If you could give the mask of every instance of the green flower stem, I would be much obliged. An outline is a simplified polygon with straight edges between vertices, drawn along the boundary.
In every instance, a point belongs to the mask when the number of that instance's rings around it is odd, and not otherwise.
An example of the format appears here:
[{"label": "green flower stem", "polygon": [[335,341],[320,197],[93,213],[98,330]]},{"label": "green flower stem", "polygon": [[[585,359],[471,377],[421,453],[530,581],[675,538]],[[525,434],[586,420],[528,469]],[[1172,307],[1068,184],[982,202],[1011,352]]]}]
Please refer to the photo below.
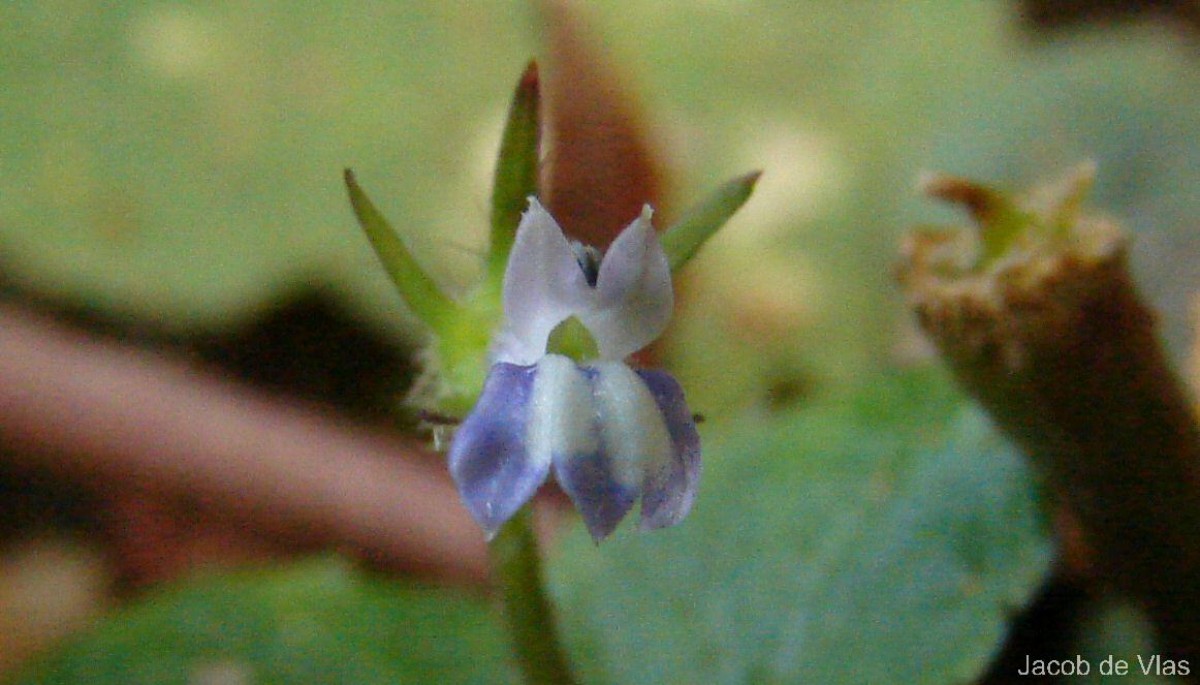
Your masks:
[{"label": "green flower stem", "polygon": [[541,561],[533,525],[532,506],[527,505],[502,527],[489,545],[494,569],[502,595],[504,617],[525,682],[531,685],[572,685],[576,682],[571,673],[565,653],[560,643],[550,602],[543,585]]}]

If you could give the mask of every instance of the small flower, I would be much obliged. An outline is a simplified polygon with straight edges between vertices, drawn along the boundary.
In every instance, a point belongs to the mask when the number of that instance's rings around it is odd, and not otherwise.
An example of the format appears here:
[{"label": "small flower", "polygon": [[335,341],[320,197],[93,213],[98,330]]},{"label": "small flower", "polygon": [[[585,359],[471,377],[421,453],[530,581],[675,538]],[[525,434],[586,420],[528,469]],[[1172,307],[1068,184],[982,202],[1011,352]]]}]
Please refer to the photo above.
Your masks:
[{"label": "small flower", "polygon": [[[608,536],[640,497],[642,529],[671,526],[684,518],[692,506],[700,474],[700,444],[695,424],[679,385],[666,371],[629,368],[623,360],[661,335],[674,308],[668,261],[651,223],[649,207],[621,233],[602,257],[594,248],[573,247],[549,213],[532,197],[518,228],[503,282],[505,323],[492,348],[492,366],[476,406],[460,426],[449,451],[449,467],[468,508],[490,537],[533,495],[553,468],[557,479],[581,513],[596,542]],[[571,316],[583,324],[595,340],[599,359],[582,364],[546,350],[552,331]]]}]

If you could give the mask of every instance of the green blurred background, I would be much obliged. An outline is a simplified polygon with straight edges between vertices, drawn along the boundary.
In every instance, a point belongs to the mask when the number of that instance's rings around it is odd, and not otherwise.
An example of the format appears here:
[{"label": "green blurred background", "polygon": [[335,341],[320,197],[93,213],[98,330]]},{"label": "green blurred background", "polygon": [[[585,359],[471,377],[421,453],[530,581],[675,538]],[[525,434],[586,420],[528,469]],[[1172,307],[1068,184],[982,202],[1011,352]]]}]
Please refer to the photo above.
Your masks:
[{"label": "green blurred background", "polygon": [[[578,535],[551,567],[569,632],[587,667],[630,683],[682,654],[699,653],[724,666],[729,680],[839,671],[836,639],[879,628],[863,667],[896,676],[897,653],[932,682],[977,674],[995,657],[1011,616],[1038,588],[1052,557],[1023,461],[995,441],[978,417],[963,419],[945,379],[883,380],[882,369],[924,357],[891,279],[899,237],[912,224],[957,221],[959,216],[916,195],[919,172],[938,169],[1022,188],[1091,158],[1100,165],[1094,203],[1135,233],[1135,273],[1162,314],[1167,341],[1182,364],[1191,340],[1190,302],[1199,285],[1200,75],[1193,30],[1158,16],[1045,30],[1026,13],[1046,3],[665,1],[577,5],[576,9],[643,109],[655,149],[673,171],[671,204],[679,210],[730,176],[760,168],[765,172],[752,200],[684,272],[680,312],[662,352],[687,389],[692,407],[706,415],[706,490],[688,524],[652,537],[620,536],[598,553]],[[152,338],[214,341],[226,352],[264,339],[243,333],[296,304],[312,326],[274,329],[293,340],[318,329],[365,328],[384,341],[374,376],[411,373],[397,353],[420,338],[352,218],[340,177],[347,165],[439,279],[454,289],[470,286],[486,230],[490,175],[511,86],[530,57],[543,53],[543,16],[525,2],[191,3],[58,1],[0,3],[0,292]],[[431,621],[431,672],[464,664],[454,636],[501,660],[503,645],[483,608],[358,579],[335,564],[194,589],[114,623],[91,648],[119,663],[170,627],[183,652],[240,619],[249,652],[281,633],[274,622],[331,623],[349,630],[268,652],[267,662],[291,667],[295,648],[321,657],[319,668],[378,667],[385,683],[407,636]],[[283,343],[242,359],[242,375],[254,377],[263,360],[296,353]],[[824,394],[837,406],[763,419],[766,410],[816,402]],[[628,640],[656,649],[661,638],[680,649],[622,661]],[[84,648],[63,662],[82,671],[62,682],[87,682],[94,656]],[[794,643],[811,614],[828,628],[826,642]],[[321,358],[374,358],[331,337]],[[380,648],[378,663],[343,658],[322,640],[363,656],[358,642]],[[394,408],[405,383],[399,379],[369,388]],[[374,606],[391,633],[356,620]],[[873,385],[851,403],[835,391]],[[1104,627],[1086,646],[1110,651]],[[365,394],[360,367],[346,391]],[[893,602],[881,620],[876,595]]]},{"label": "green blurred background", "polygon": [[[758,3],[709,1],[587,4],[578,8],[644,107],[657,150],[675,171],[675,205],[681,207],[732,174],[759,167],[766,173],[752,202],[688,271],[688,298],[667,349],[705,412],[719,417],[739,408],[785,404],[822,385],[850,382],[891,361],[908,340],[890,278],[899,232],[916,222],[954,218],[914,193],[918,171],[935,169],[1005,182],[1016,189],[1091,157],[1101,168],[1095,202],[1137,233],[1137,273],[1164,314],[1174,350],[1181,355],[1188,339],[1187,302],[1199,282],[1195,255],[1200,117],[1194,46],[1164,23],[1133,23],[1040,35],[1009,3]],[[83,304],[112,316],[171,331],[218,331],[245,321],[305,284],[328,284],[354,311],[405,337],[410,325],[352,220],[338,175],[350,166],[440,279],[459,288],[470,283],[485,225],[489,175],[510,84],[530,56],[541,53],[539,14],[525,3],[490,1],[317,4],[10,2],[0,8],[0,272],[11,289]]]}]

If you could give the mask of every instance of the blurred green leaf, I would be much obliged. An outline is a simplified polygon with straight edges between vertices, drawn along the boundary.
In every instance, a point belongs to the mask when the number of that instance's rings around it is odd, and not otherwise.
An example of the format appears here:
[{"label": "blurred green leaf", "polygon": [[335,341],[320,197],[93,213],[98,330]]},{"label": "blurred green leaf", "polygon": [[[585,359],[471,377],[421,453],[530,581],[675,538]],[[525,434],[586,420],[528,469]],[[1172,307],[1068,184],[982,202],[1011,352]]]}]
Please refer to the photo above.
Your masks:
[{"label": "blurred green leaf", "polygon": [[[539,25],[525,2],[374,4],[353,12],[273,1],[250,6],[128,1],[116,5],[0,3],[0,143],[0,267],[5,281],[33,292],[175,328],[218,325],[255,311],[301,280],[330,282],[373,319],[402,327],[392,288],[355,232],[346,230],[344,203],[330,173],[351,165],[368,183],[427,270],[448,286],[472,284],[486,243],[489,180],[512,78],[538,46]],[[711,397],[760,397],[782,369],[803,368],[835,381],[860,378],[882,365],[895,340],[892,265],[896,232],[914,222],[941,221],[911,187],[919,168],[999,180],[1016,189],[1087,157],[1103,165],[1094,200],[1141,236],[1132,256],[1179,353],[1190,343],[1189,300],[1200,285],[1197,185],[1200,181],[1200,76],[1186,42],[1154,25],[1078,31],[1045,42],[1014,40],[1014,16],[1006,3],[878,3],[869,14],[844,3],[779,3],[734,16],[703,3],[589,5],[588,23],[646,97],[651,130],[674,132],[651,141],[668,157],[685,163],[687,188],[716,180],[733,164],[767,170],[743,223],[746,241],[723,241],[713,258],[739,253],[767,266],[780,264],[804,287],[810,318],[798,325],[790,347],[738,339],[741,296],[755,284],[739,279],[703,303],[713,319],[688,331],[676,347],[699,352],[688,370]],[[702,376],[713,356],[739,367]]]},{"label": "blurred green leaf", "polygon": [[689,208],[682,217],[662,233],[662,240],[672,271],[679,269],[695,254],[706,241],[718,231],[749,198],[761,174],[757,171],[728,181],[697,204]]},{"label": "blurred green leaf", "polygon": [[508,97],[506,86],[537,48],[536,37],[516,3],[472,5],[420,2],[409,7],[365,6],[356,10],[270,1],[252,7],[129,0],[117,4],[61,7],[30,3],[0,3],[0,148],[0,269],[5,284],[91,310],[177,331],[224,325],[259,312],[303,284],[327,284],[374,322],[406,335],[416,323],[397,308],[393,288],[359,235],[348,228],[345,195],[336,174],[351,165],[372,189],[429,273],[451,288],[472,283],[486,236],[486,169],[494,163],[496,125]]},{"label": "blurred green leaf", "polygon": [[540,127],[540,91],[537,64],[531,62],[521,77],[513,97],[504,131],[494,176],[489,253],[488,276],[497,286],[502,280],[509,254],[521,216],[527,205],[527,198],[538,193]]},{"label": "blurred green leaf", "polygon": [[338,560],[320,560],[281,570],[213,578],[151,597],[109,619],[91,633],[14,682],[18,685],[78,684],[83,685],[181,685],[205,682],[274,683],[353,683],[357,685],[412,683],[496,683],[517,682],[507,658],[507,644],[487,604],[444,590],[420,589],[355,573]]},{"label": "blurred green leaf", "polygon": [[405,303],[424,323],[436,331],[441,331],[447,316],[457,309],[456,303],[445,295],[434,280],[423,270],[401,238],[377,209],[357,183],[351,169],[345,169],[344,178],[355,215],[384,267]]},{"label": "blurred green leaf", "polygon": [[580,530],[570,537],[551,570],[567,637],[590,683],[960,683],[974,680],[1000,648],[1010,617],[1028,601],[1050,568],[1051,550],[1026,464],[972,411],[965,414],[943,380],[917,376],[881,381],[860,395],[777,420],[745,423],[706,437],[704,481],[694,514],[677,528],[643,535],[626,529],[597,549]]}]

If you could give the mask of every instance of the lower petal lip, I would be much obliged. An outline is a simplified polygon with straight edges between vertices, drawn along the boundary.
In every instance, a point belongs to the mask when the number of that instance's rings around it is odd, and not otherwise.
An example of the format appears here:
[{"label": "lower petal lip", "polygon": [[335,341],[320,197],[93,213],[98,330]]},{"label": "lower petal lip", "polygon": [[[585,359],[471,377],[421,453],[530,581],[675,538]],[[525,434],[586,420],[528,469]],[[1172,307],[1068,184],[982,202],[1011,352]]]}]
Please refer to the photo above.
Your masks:
[{"label": "lower petal lip", "polygon": [[674,525],[688,515],[695,497],[701,470],[699,435],[679,385],[668,373],[658,370],[632,370],[617,361],[582,367],[559,355],[548,355],[533,366],[498,363],[492,367],[476,407],[461,425],[450,447],[449,468],[465,504],[489,537],[536,493],[551,469],[582,515],[587,528],[597,542],[611,534],[641,496],[641,529],[654,529]]},{"label": "lower petal lip", "polygon": [[522,506],[527,502],[546,479],[550,465],[548,461],[540,462],[530,456],[526,447],[526,428],[536,367],[500,363],[492,367],[477,405],[460,426],[451,444],[448,459],[450,472],[469,511],[490,537]]},{"label": "lower petal lip", "polygon": [[592,538],[598,542],[609,536],[634,505],[640,493],[640,487],[630,487],[622,484],[612,477],[612,468],[608,455],[601,453],[590,454],[556,455],[554,471],[559,483],[577,507]]}]

